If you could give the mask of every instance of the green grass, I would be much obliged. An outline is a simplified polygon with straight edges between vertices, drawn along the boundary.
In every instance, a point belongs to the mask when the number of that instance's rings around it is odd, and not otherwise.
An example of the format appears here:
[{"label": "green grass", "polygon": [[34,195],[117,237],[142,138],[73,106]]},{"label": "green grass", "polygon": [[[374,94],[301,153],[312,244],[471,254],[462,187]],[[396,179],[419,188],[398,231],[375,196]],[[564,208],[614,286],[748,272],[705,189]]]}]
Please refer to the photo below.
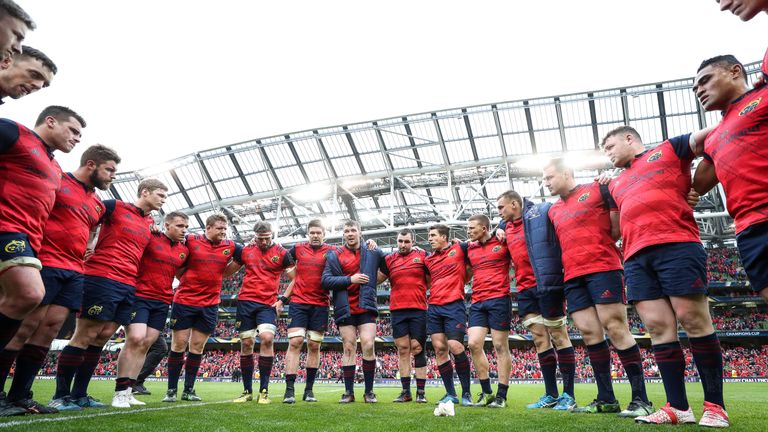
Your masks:
[{"label": "green grass", "polygon": [[[194,431],[198,432],[231,431],[428,431],[451,432],[459,430],[508,432],[516,430],[533,431],[581,431],[698,430],[699,426],[680,426],[670,430],[668,426],[638,425],[628,419],[621,419],[612,414],[591,415],[543,410],[525,410],[525,404],[532,402],[543,392],[543,385],[512,385],[509,391],[509,407],[501,410],[457,407],[455,418],[433,417],[434,402],[444,393],[440,387],[427,387],[428,404],[391,404],[399,392],[397,387],[377,387],[378,405],[362,404],[362,387],[356,386],[358,402],[345,406],[337,403],[343,388],[339,385],[316,385],[315,394],[321,401],[316,404],[308,404],[300,401],[291,406],[281,404],[284,385],[276,384],[271,385],[272,405],[230,403],[232,398],[239,396],[242,388],[240,383],[197,383],[196,390],[205,402],[166,404],[160,402],[165,390],[165,382],[147,383],[153,395],[140,397],[148,406],[129,410],[105,409],[92,409],[79,412],[0,419],[0,430],[45,432],[84,431],[116,432],[131,431],[149,432],[172,431]],[[768,431],[768,421],[765,410],[765,400],[768,395],[768,384],[752,383],[725,383],[726,402],[733,425],[731,431]],[[108,403],[113,393],[114,381],[93,381],[90,388],[92,395]],[[689,397],[697,418],[701,415],[702,391],[698,383],[688,384]],[[53,393],[54,381],[42,380],[35,383],[35,398],[47,402]],[[583,384],[576,387],[577,401],[588,403],[595,393],[594,385]],[[662,384],[648,384],[649,397],[658,405],[664,401]],[[615,384],[617,396],[624,406],[629,401],[629,385]],[[300,382],[296,387],[299,396],[304,388]],[[473,391],[479,390],[479,385],[473,385]]]}]

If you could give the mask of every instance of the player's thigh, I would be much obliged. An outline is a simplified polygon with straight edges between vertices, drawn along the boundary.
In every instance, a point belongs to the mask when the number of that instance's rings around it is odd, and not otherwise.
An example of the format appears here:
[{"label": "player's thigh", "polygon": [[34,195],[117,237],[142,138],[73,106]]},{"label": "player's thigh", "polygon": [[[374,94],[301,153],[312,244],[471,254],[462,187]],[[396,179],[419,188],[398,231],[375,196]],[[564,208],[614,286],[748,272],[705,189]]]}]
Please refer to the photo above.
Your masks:
[{"label": "player's thigh", "polygon": [[601,342],[604,338],[603,326],[596,309],[593,305],[570,313],[572,319],[574,324],[579,330],[582,333],[585,343],[590,345]]},{"label": "player's thigh", "polygon": [[155,329],[157,328],[148,327],[146,331],[145,337],[142,343],[145,353],[157,340],[161,334],[161,330]]},{"label": "player's thigh", "polygon": [[491,336],[494,349],[497,353],[509,353],[509,331],[501,330],[497,330],[491,329]]},{"label": "player's thigh", "polygon": [[171,342],[171,349],[176,352],[181,352],[185,351],[190,340],[192,329],[190,328],[185,328],[187,329],[173,330],[171,332],[172,337]]},{"label": "player's thigh", "polygon": [[64,323],[67,319],[70,313],[70,308],[55,304],[51,304],[46,307],[46,312],[39,324],[37,329],[29,339],[29,343],[39,346],[48,346],[55,339]]},{"label": "player's thigh", "polygon": [[192,328],[190,336],[190,351],[197,353],[202,353],[206,343],[211,333],[205,333],[195,328]]},{"label": "player's thigh", "polygon": [[468,345],[471,350],[482,350],[484,344],[485,338],[488,333],[488,328],[475,326],[468,328]]},{"label": "player's thigh", "polygon": [[376,323],[364,323],[357,326],[357,330],[361,341],[361,343],[371,343],[375,340],[376,334]]},{"label": "player's thigh", "polygon": [[7,304],[11,305],[17,302],[23,301],[28,302],[33,301],[38,304],[44,296],[44,285],[41,277],[40,272],[37,268],[23,265],[17,265],[8,268],[0,274],[0,286],[2,289],[2,297],[0,297],[0,304]]},{"label": "player's thigh", "polygon": [[708,335],[714,332],[710,310],[707,296],[700,294],[701,295],[680,296],[670,297],[670,303],[675,312],[677,319],[690,337],[699,337]]},{"label": "player's thigh", "polygon": [[677,319],[669,299],[665,297],[653,300],[645,300],[636,302],[635,307],[645,326],[652,338],[654,343],[662,343],[671,342],[677,339]]},{"label": "player's thigh", "polygon": [[402,336],[394,339],[394,343],[400,352],[406,352],[406,353],[410,351],[411,344],[411,340],[409,336],[407,334],[406,336]]},{"label": "player's thigh", "polygon": [[436,351],[446,351],[448,348],[448,341],[445,333],[435,333],[430,335],[431,342],[433,347]]}]

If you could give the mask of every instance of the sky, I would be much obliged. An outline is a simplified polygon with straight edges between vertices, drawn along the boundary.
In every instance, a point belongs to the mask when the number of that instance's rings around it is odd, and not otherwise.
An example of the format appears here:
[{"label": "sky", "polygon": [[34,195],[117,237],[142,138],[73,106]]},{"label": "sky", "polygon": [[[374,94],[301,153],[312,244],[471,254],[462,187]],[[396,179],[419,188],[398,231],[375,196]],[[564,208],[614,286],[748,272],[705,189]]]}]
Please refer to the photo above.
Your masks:
[{"label": "sky", "polygon": [[178,1],[16,0],[39,24],[24,43],[44,51],[60,68],[50,87],[19,100],[8,100],[0,108],[0,115],[30,126],[45,105],[68,105],[87,119],[82,141],[71,154],[57,156],[65,170],[73,170],[83,149],[96,142],[116,148],[122,157],[121,171],[140,169],[197,151],[254,139],[298,131],[450,108],[602,89],[690,77],[703,59],[730,52],[746,63],[761,60],[766,49],[768,17],[765,13],[746,23],[719,8],[715,0],[573,1],[298,1]]}]

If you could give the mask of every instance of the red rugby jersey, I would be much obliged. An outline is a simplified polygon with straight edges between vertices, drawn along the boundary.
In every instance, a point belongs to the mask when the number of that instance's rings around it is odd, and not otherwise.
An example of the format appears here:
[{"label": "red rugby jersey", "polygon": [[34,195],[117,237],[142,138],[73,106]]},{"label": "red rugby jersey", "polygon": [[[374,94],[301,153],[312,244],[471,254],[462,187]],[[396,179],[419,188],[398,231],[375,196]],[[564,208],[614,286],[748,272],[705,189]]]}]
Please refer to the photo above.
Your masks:
[{"label": "red rugby jersey", "polygon": [[175,292],[173,302],[189,306],[207,307],[219,304],[224,271],[232,258],[238,259],[242,251],[242,246],[230,240],[224,240],[218,243],[213,243],[203,234],[187,235],[186,242],[189,252],[187,260],[187,268],[181,278],[180,283]]},{"label": "red rugby jersey", "polygon": [[38,257],[44,266],[73,271],[82,273],[84,265],[83,259],[91,232],[99,223],[105,212],[104,206],[93,188],[89,188],[78,180],[69,172],[61,176],[61,186],[56,195],[56,201],[45,226],[43,242]]},{"label": "red rugby jersey", "polygon": [[[360,272],[360,249],[352,250],[345,246],[341,246],[335,250],[339,260],[343,274],[346,276],[351,276]],[[351,314],[359,314],[367,312],[365,309],[360,308],[359,303],[360,288],[358,284],[350,284],[347,289],[348,293],[348,300],[350,304],[350,310]]]},{"label": "red rugby jersey", "polygon": [[238,301],[253,301],[271,306],[277,300],[280,277],[284,270],[293,266],[294,262],[288,251],[278,244],[272,244],[264,253],[257,245],[250,245],[243,248],[239,262],[245,266],[246,270],[242,285],[238,295]]},{"label": "red rugby jersey", "polygon": [[189,252],[186,244],[173,241],[164,234],[160,233],[154,233],[142,257],[139,269],[136,288],[136,296],[148,299],[161,301],[167,304],[171,304],[173,297],[173,281],[177,272],[186,262]]},{"label": "red rugby jersey", "polygon": [[729,212],[734,219],[737,234],[752,225],[768,221],[768,128],[768,84],[748,92],[730,105],[724,112],[722,120],[706,138],[704,148],[706,160],[701,163],[714,163],[718,179],[722,184],[726,194],[726,203]]},{"label": "red rugby jersey", "polygon": [[41,249],[45,224],[53,207],[61,180],[61,170],[54,158],[52,151],[35,132],[22,125],[7,119],[0,119],[0,232],[26,233],[31,247],[37,254]]},{"label": "red rugby jersey", "polygon": [[144,214],[143,210],[130,203],[113,200],[108,200],[103,203],[106,209],[94,254],[86,262],[84,268],[84,274],[106,278],[135,287],[139,264],[145,248],[150,241],[151,235],[149,228],[153,223],[152,217],[148,214]]},{"label": "red rugby jersey", "polygon": [[329,291],[322,288],[321,283],[322,272],[324,268],[326,259],[326,253],[336,247],[323,243],[320,247],[316,248],[312,247],[309,243],[300,243],[295,245],[290,249],[289,253],[296,263],[296,273],[290,301],[294,303],[322,306],[328,306],[329,302]]},{"label": "red rugby jersey", "polygon": [[594,182],[589,184],[577,185],[566,198],[562,198],[552,205],[548,214],[556,230],[561,246],[565,281],[588,274],[622,269],[620,252],[611,236],[611,227],[610,212],[619,210],[606,187]]},{"label": "red rugby jersey", "polygon": [[402,254],[396,251],[384,257],[386,269],[384,269],[388,274],[391,286],[390,301],[390,310],[409,309],[427,310],[426,292],[427,288],[426,277],[426,251],[412,249],[408,254]]},{"label": "red rugby jersey", "polygon": [[536,281],[528,253],[523,227],[523,221],[520,217],[519,219],[506,223],[505,230],[505,237],[508,249],[515,272],[516,285],[517,293],[536,286]]},{"label": "red rugby jersey", "polygon": [[466,252],[465,245],[459,244],[452,244],[444,249],[438,251],[434,251],[426,257],[426,264],[430,274],[430,293],[428,301],[430,305],[443,305],[464,299],[464,287],[466,283]]},{"label": "red rugby jersey", "polygon": [[609,189],[620,210],[620,223],[623,242],[625,261],[644,248],[660,244],[686,242],[700,242],[698,227],[686,197],[691,188],[691,162],[694,156],[689,147],[689,134],[667,140],[655,148],[649,150],[637,155],[628,167],[609,183]]},{"label": "red rugby jersey", "polygon": [[485,242],[473,241],[468,244],[467,256],[473,272],[472,293],[471,299],[472,303],[508,296],[510,292],[510,280],[509,276],[510,264],[510,257],[508,249],[493,236]]}]

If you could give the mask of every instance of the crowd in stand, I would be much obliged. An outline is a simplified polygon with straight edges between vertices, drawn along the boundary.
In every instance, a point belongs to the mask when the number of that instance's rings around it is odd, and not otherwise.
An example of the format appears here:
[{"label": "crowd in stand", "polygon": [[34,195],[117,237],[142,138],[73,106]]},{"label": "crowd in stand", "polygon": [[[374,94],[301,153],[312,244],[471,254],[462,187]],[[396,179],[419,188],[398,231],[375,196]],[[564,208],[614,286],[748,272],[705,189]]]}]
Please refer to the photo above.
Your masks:
[{"label": "crowd in stand", "polygon": [[721,247],[715,247],[711,248],[707,248],[708,258],[707,262],[708,272],[708,278],[710,282],[727,282],[736,281],[743,282],[747,280],[746,274],[739,258],[738,252],[735,248]]}]

